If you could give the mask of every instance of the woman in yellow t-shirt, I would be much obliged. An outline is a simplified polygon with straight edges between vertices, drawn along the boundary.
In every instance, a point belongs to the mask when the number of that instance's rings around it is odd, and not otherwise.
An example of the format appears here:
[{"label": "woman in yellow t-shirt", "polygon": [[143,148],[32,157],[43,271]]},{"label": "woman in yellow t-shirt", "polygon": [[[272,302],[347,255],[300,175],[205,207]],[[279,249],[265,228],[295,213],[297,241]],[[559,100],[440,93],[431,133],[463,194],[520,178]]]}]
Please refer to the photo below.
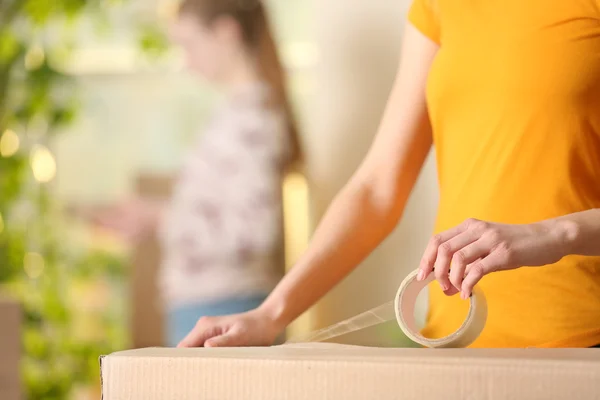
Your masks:
[{"label": "woman in yellow t-shirt", "polygon": [[435,234],[425,252],[420,268],[422,278],[434,272],[438,281],[430,288],[430,310],[423,333],[430,337],[442,337],[457,328],[463,320],[473,285],[478,284],[485,291],[489,305],[488,323],[473,347],[589,347],[600,344],[600,0],[469,0],[414,0],[404,41],[401,66],[375,142],[363,164],[334,201],[315,234],[309,250],[264,303],[255,310],[239,315],[202,319],[180,346],[229,346],[270,344],[283,328],[339,282],[375,248],[395,227],[431,146],[435,143],[441,196]]}]

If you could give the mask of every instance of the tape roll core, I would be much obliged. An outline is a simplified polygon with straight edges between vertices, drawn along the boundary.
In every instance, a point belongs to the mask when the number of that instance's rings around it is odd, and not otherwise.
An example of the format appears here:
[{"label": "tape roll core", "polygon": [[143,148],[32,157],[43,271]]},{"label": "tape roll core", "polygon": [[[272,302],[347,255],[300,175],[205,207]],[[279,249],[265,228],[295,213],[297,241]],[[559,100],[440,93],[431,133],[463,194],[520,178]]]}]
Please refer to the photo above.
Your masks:
[{"label": "tape roll core", "polygon": [[425,337],[419,333],[414,316],[414,311],[417,298],[421,291],[431,283],[435,278],[433,272],[425,281],[418,281],[417,278],[418,269],[407,276],[400,286],[395,299],[395,311],[398,324],[405,335],[413,341],[425,347],[434,348],[458,348],[467,347],[477,339],[484,327],[487,317],[487,303],[483,293],[477,286],[473,290],[472,295],[469,300],[470,306],[468,314],[464,322],[457,331],[445,337],[436,339],[430,339]]}]

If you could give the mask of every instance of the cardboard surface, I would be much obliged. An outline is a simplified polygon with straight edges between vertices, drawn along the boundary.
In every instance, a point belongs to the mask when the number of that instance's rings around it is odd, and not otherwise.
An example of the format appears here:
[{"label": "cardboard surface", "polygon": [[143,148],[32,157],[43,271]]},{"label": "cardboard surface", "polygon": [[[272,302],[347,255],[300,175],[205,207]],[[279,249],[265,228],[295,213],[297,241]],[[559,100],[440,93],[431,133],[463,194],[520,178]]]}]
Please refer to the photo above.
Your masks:
[{"label": "cardboard surface", "polygon": [[387,399],[419,400],[440,399],[506,400],[519,399],[535,400],[568,399],[600,399],[600,349],[512,349],[508,350],[422,349],[383,349],[324,344],[304,344],[262,348],[201,349],[170,349],[152,348],[120,352],[101,358],[101,371],[103,384],[103,400],[239,400],[291,400],[342,399],[346,400]]},{"label": "cardboard surface", "polygon": [[15,302],[0,296],[0,399],[5,400],[19,400],[21,395],[19,367],[21,348],[20,338],[21,312],[19,305]]}]

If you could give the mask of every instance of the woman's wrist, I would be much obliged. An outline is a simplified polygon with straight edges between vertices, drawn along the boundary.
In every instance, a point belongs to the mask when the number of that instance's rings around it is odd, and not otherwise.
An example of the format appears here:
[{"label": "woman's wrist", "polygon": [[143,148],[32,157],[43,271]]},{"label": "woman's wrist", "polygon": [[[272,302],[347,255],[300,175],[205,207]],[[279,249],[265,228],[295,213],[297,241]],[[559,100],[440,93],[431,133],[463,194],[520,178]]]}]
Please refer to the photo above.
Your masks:
[{"label": "woman's wrist", "polygon": [[257,309],[259,313],[272,322],[276,329],[281,333],[295,318],[290,315],[289,307],[286,306],[286,302],[278,297],[272,295],[266,299],[264,303]]},{"label": "woman's wrist", "polygon": [[581,227],[577,220],[570,217],[570,214],[566,216],[549,220],[544,223],[547,228],[551,238],[553,239],[551,246],[555,247],[560,253],[561,258],[569,255],[576,254],[578,248],[581,235]]},{"label": "woman's wrist", "polygon": [[549,230],[563,256],[572,255],[581,255],[596,256],[600,255],[600,209],[593,209],[563,216],[555,219],[549,220],[544,223]]}]

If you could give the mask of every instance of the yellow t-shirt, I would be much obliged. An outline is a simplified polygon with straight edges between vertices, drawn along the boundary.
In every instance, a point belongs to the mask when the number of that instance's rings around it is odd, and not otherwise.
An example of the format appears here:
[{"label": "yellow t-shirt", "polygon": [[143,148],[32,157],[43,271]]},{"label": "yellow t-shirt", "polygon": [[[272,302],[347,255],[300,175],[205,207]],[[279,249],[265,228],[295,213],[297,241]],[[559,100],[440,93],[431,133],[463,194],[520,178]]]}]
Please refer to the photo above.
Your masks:
[{"label": "yellow t-shirt", "polygon": [[[430,71],[427,95],[437,157],[440,191],[439,213],[435,230],[439,232],[459,224],[470,217],[498,223],[525,224],[593,208],[600,208],[600,0],[415,0],[409,12],[409,22],[441,47]],[[472,347],[587,347],[600,344],[600,257],[570,256],[551,266],[493,273],[483,278],[480,284],[488,300],[488,322],[482,334]],[[430,310],[423,334],[430,337],[445,336],[460,326],[468,311],[468,302],[444,295],[436,283],[430,288]]]}]

